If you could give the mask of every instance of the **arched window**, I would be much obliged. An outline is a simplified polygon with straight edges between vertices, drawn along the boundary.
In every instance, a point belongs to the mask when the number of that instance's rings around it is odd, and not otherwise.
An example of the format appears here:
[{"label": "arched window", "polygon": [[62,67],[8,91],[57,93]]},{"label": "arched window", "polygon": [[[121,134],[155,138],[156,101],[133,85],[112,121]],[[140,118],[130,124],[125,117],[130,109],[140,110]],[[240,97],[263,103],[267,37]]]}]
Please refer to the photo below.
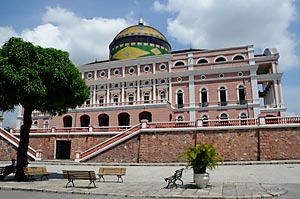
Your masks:
[{"label": "arched window", "polygon": [[99,106],[104,106],[104,96],[100,96],[99,99]]},{"label": "arched window", "polygon": [[241,120],[242,119],[246,119],[247,117],[247,113],[242,112],[240,115]]},{"label": "arched window", "polygon": [[167,101],[166,100],[166,95],[165,91],[161,91],[160,94],[160,98],[161,102]]},{"label": "arched window", "polygon": [[98,120],[99,126],[109,126],[109,116],[106,114],[101,114],[98,116]]},{"label": "arched window", "polygon": [[225,86],[224,88],[223,86],[219,88],[219,92],[220,106],[226,106],[227,104],[227,99]]},{"label": "arched window", "polygon": [[223,120],[227,120],[228,118],[228,117],[227,113],[221,113],[220,115],[220,119]]},{"label": "arched window", "polygon": [[203,107],[207,107],[208,105],[208,96],[207,89],[206,88],[202,88],[201,91],[201,106]]},{"label": "arched window", "polygon": [[139,115],[139,121],[143,120],[144,119],[148,120],[148,122],[152,122],[152,116],[151,112],[145,111],[143,113],[142,111]]},{"label": "arched window", "polygon": [[48,129],[49,127],[49,121],[45,121],[44,124],[44,128]]},{"label": "arched window", "polygon": [[176,120],[179,121],[184,121],[184,119],[183,115],[178,115]]},{"label": "arched window", "polygon": [[144,103],[149,103],[150,101],[150,93],[149,92],[145,92],[144,95]]},{"label": "arched window", "polygon": [[120,113],[118,116],[118,122],[119,126],[129,126],[130,124],[130,115],[128,113],[122,112],[124,113]]},{"label": "arched window", "polygon": [[182,90],[178,90],[176,94],[177,96],[177,101],[176,105],[177,103],[177,108],[183,108],[184,106],[183,95],[183,91]]},{"label": "arched window", "polygon": [[246,104],[246,91],[244,86],[242,85],[241,84],[238,88],[238,94],[239,104],[242,105]]},{"label": "arched window", "polygon": [[233,60],[244,60],[244,57],[241,55],[235,55],[233,58]]},{"label": "arched window", "polygon": [[117,106],[119,101],[119,96],[118,95],[114,95],[113,98],[113,104]]},{"label": "arched window", "polygon": [[128,97],[128,103],[129,105],[133,105],[134,103],[134,95],[133,94],[129,94]]},{"label": "arched window", "polygon": [[215,62],[223,62],[227,61],[225,57],[220,57],[216,58]]},{"label": "arched window", "polygon": [[197,64],[207,64],[208,62],[208,60],[203,58],[199,59],[201,60],[198,60]]},{"label": "arched window", "polygon": [[33,123],[33,128],[38,128],[39,123],[36,119]]},{"label": "arched window", "polygon": [[63,123],[64,127],[72,127],[72,117],[70,116],[64,116],[63,119]]},{"label": "arched window", "polygon": [[175,63],[175,67],[178,66],[184,66],[185,65],[184,62],[180,61],[179,61]]},{"label": "arched window", "polygon": [[80,118],[81,127],[88,127],[90,124],[90,117],[87,115],[82,115]]}]

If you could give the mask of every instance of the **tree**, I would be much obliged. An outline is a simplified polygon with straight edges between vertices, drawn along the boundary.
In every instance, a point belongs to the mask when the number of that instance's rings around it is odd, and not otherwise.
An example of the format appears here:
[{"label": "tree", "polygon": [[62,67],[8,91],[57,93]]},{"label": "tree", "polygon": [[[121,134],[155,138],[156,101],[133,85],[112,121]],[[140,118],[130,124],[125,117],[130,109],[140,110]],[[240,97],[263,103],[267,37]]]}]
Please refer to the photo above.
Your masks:
[{"label": "tree", "polygon": [[51,48],[43,48],[39,46],[34,46],[32,43],[23,41],[21,38],[16,38],[12,37],[4,44],[0,50],[0,110],[5,111],[13,110],[16,105],[21,105],[24,111],[23,116],[23,124],[20,130],[20,140],[17,155],[17,172],[14,178],[19,181],[27,180],[24,174],[23,167],[27,167],[27,153],[29,141],[29,135],[32,122],[32,111],[35,110],[54,115],[60,115],[68,111],[68,107],[73,109],[82,104],[88,98],[90,93],[83,79],[80,79],[79,72],[69,59],[69,54],[63,51]]}]

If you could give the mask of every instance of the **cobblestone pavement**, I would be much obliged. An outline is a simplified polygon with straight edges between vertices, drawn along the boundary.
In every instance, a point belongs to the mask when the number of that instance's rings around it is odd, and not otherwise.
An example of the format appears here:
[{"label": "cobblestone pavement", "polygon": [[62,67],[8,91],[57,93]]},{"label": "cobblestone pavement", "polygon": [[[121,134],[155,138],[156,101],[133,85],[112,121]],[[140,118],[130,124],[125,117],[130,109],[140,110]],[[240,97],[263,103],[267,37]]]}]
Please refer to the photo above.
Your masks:
[{"label": "cobblestone pavement", "polygon": [[[43,162],[31,163],[30,166],[46,166],[50,174],[48,180],[40,180],[38,176],[32,181],[26,182],[16,182],[12,180],[13,176],[8,176],[4,181],[0,181],[0,189],[5,190],[21,190],[60,193],[92,194],[110,196],[122,196],[126,197],[131,196],[136,197],[177,198],[263,198],[284,195],[287,190],[279,185],[286,183],[300,183],[300,164],[280,164],[272,165],[268,164],[258,165],[221,165],[216,170],[210,171],[211,181],[209,187],[202,189],[198,189],[193,182],[192,171],[185,169],[183,176],[184,185],[180,185],[166,189],[166,183],[163,178],[172,174],[176,169],[184,167],[181,165],[138,165],[121,165],[128,169],[124,178],[124,183],[117,183],[117,177],[113,176],[107,176],[105,182],[96,182],[96,188],[88,188],[89,181],[75,180],[75,187],[64,188],[68,180],[62,178],[61,169],[86,170],[93,170],[97,172],[100,164],[67,164]],[[285,177],[283,180],[279,170]],[[261,173],[269,174],[271,176],[263,175]]]}]

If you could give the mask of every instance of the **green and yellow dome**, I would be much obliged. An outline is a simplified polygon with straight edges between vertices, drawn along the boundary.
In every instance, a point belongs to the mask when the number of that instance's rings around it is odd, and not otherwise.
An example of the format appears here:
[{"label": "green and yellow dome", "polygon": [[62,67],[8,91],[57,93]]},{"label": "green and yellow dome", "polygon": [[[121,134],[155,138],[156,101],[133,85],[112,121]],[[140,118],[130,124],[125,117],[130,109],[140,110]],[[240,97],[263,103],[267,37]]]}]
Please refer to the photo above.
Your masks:
[{"label": "green and yellow dome", "polygon": [[109,46],[110,54],[110,60],[120,60],[131,59],[148,56],[166,54],[171,51],[171,47],[166,38],[163,34],[154,28],[149,26],[144,25],[141,19],[138,25],[131,26],[125,29],[118,33]]}]

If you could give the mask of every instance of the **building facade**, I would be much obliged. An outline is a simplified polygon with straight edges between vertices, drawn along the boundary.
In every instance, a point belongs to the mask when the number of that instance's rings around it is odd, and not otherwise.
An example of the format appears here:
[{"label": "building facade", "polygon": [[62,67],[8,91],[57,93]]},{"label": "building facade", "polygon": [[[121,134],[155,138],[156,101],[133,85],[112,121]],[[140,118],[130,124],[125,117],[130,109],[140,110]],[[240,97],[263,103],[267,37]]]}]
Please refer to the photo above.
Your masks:
[{"label": "building facade", "polygon": [[284,106],[280,83],[282,75],[278,70],[278,64],[279,54],[275,48],[266,48],[262,54],[255,54],[253,45],[208,50],[204,49],[191,49],[176,51],[171,51],[171,46],[164,35],[153,27],[144,25],[142,19],[138,24],[126,28],[116,35],[109,47],[110,52],[109,59],[85,64],[77,67],[90,90],[90,97],[82,106],[68,112],[64,115],[51,118],[38,112],[33,113],[33,128],[108,126],[134,126],[144,119],[150,122],[191,121],[201,120],[222,120],[256,118],[263,115],[279,117],[286,110]]}]

